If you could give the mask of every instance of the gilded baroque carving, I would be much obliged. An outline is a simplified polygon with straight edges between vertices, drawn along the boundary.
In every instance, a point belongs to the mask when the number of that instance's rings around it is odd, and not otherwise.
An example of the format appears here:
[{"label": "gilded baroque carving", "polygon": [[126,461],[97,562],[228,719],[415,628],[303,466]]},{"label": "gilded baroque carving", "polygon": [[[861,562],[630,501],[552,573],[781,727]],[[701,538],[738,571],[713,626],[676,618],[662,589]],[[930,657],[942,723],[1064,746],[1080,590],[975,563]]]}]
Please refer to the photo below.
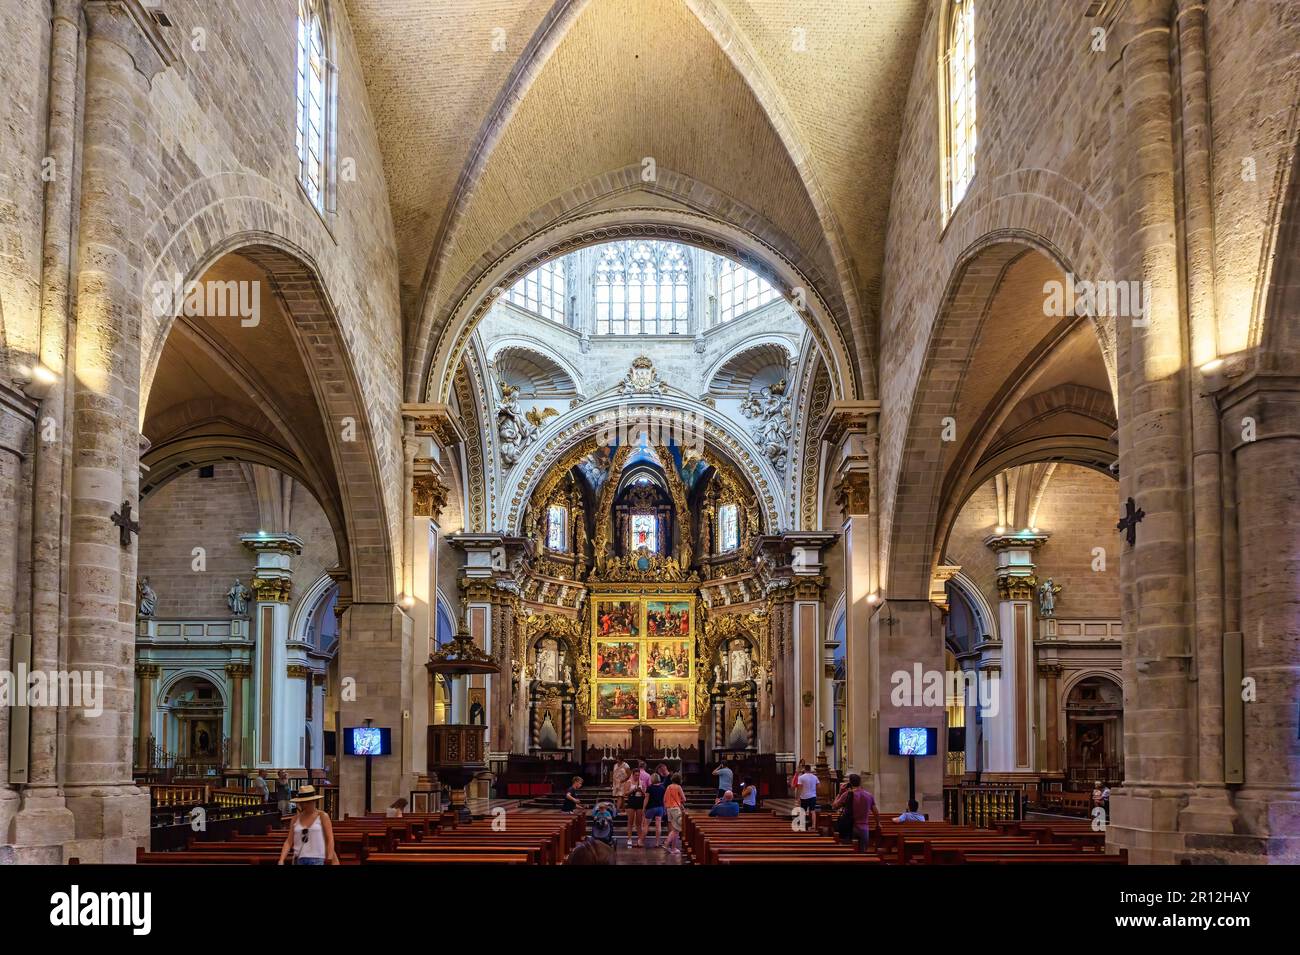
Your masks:
[{"label": "gilded baroque carving", "polygon": [[414,475],[412,484],[413,512],[415,516],[422,516],[437,520],[447,503],[449,491],[434,474],[423,473]]}]

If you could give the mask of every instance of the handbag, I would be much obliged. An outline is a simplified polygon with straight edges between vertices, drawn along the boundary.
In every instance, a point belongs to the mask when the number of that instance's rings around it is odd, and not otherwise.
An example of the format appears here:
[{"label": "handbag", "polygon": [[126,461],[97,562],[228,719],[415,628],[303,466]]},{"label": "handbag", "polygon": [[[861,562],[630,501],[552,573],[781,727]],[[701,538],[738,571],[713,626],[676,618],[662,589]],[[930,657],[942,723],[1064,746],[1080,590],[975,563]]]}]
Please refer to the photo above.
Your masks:
[{"label": "handbag", "polygon": [[835,828],[837,835],[845,839],[852,839],[854,834],[854,822],[852,790],[848,790],[849,798],[835,823]]},{"label": "handbag", "polygon": [[644,807],[645,799],[645,794],[638,784],[629,794],[627,800],[627,804],[629,808],[639,810]]}]

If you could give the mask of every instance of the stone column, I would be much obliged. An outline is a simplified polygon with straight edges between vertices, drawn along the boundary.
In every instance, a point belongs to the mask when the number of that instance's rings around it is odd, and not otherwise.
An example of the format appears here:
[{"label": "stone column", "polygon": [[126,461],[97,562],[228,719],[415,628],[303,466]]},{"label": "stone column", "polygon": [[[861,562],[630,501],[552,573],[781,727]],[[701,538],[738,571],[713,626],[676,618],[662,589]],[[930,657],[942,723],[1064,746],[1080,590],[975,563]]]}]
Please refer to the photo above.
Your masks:
[{"label": "stone column", "polygon": [[[1300,454],[1300,380],[1294,375],[1258,370],[1237,381],[1220,399],[1235,482],[1239,555],[1240,635],[1244,679],[1253,681],[1254,689],[1241,706],[1244,783],[1233,795],[1238,819],[1233,833],[1188,838],[1188,848],[1211,851],[1219,862],[1300,863],[1300,749],[1297,745],[1297,715],[1300,711],[1300,596],[1296,584],[1296,570],[1300,565],[1300,477],[1296,471]],[[1247,687],[1225,685],[1222,692],[1241,696]]]},{"label": "stone column", "polygon": [[245,718],[247,693],[246,684],[252,672],[251,665],[244,663],[234,663],[226,665],[226,671],[231,694],[230,731],[230,765],[237,769],[244,769],[249,765],[246,761],[248,755],[244,745],[247,723]]},{"label": "stone column", "polygon": [[302,735],[301,705],[291,698],[286,675],[289,658],[289,631],[292,584],[291,558],[302,553],[303,542],[294,534],[260,534],[243,535],[240,542],[257,557],[251,587],[253,594],[253,619],[256,624],[254,657],[255,685],[254,750],[251,762],[255,768],[299,769],[299,741]]},{"label": "stone column", "polygon": [[412,542],[409,615],[412,619],[414,645],[411,658],[413,668],[412,681],[418,689],[412,694],[410,747],[408,771],[419,774],[427,771],[427,726],[433,721],[429,709],[429,684],[435,678],[424,668],[436,644],[438,556],[439,531],[437,520],[447,500],[448,490],[430,469],[433,463],[429,457],[421,455],[413,461],[412,505],[414,509],[409,523]]},{"label": "stone column", "polygon": [[131,239],[143,229],[138,216],[139,141],[148,134],[149,83],[173,58],[156,23],[137,0],[87,0],[84,7],[89,31],[86,48],[81,204],[79,220],[76,336],[70,373],[73,377],[71,511],[69,569],[68,668],[103,674],[105,701],[99,716],[77,708],[67,712],[66,804],[75,817],[76,836],[65,852],[88,863],[133,861],[136,847],[145,844],[148,826],[148,796],[131,783],[131,757],[135,580],[134,538],[124,547],[111,517],[125,502],[133,504],[138,475],[138,405],[139,321],[142,313],[141,250]]},{"label": "stone column", "polygon": [[831,406],[820,439],[831,446],[827,464],[833,471],[842,524],[845,607],[845,645],[847,736],[847,771],[861,773],[868,782],[877,765],[879,669],[871,620],[881,607],[876,490],[872,477],[878,446],[879,402],[834,402]]},{"label": "stone column", "polygon": [[834,533],[797,532],[783,535],[782,548],[788,555],[792,577],[793,600],[790,607],[792,621],[790,630],[792,647],[795,711],[793,750],[799,758],[815,764],[824,749],[821,730],[828,692],[824,678],[823,655],[824,651],[822,597],[825,584],[823,554],[837,539]]},{"label": "stone column", "polygon": [[1132,497],[1144,514],[1131,547],[1120,538],[1125,698],[1125,785],[1112,796],[1108,842],[1128,848],[1132,863],[1174,863],[1185,846],[1177,816],[1191,794],[1194,780],[1197,727],[1192,680],[1196,679],[1189,608],[1192,604],[1188,543],[1188,447],[1185,430],[1188,360],[1180,298],[1181,269],[1177,242],[1171,62],[1171,4],[1166,0],[1131,0],[1122,15],[1122,147],[1127,167],[1120,170],[1127,221],[1119,233],[1126,238],[1117,262],[1122,274],[1106,277],[1143,283],[1146,314],[1116,316],[1119,431],[1120,500]]},{"label": "stone column", "polygon": [[[338,673],[343,684],[338,715],[338,731],[372,722],[373,726],[391,728],[394,756],[372,758],[372,807],[384,807],[400,796],[408,798],[417,777],[404,771],[399,755],[405,746],[403,735],[411,730],[406,715],[410,710],[413,630],[410,617],[391,603],[349,603],[341,619]],[[365,803],[365,757],[343,755],[341,744],[338,757],[342,812],[353,816],[363,812]]]},{"label": "stone column", "polygon": [[136,752],[136,768],[142,771],[147,769],[151,748],[150,743],[153,732],[154,700],[158,678],[161,674],[161,669],[157,664],[137,663],[135,669],[138,685],[136,693],[139,709],[137,721]]},{"label": "stone column", "polygon": [[296,769],[306,769],[306,735],[310,709],[309,696],[311,689],[312,670],[305,663],[292,662],[286,665],[284,687],[286,718],[286,748],[293,750],[290,766]]},{"label": "stone column", "polygon": [[997,605],[1001,668],[997,715],[984,720],[985,738],[989,740],[988,760],[984,771],[1001,774],[1031,773],[1037,770],[1037,674],[1034,645],[1035,604],[1038,581],[1035,575],[1034,552],[1046,541],[1048,534],[1023,533],[991,535],[984,542],[997,556],[996,580],[999,600]]},{"label": "stone column", "polygon": [[[0,672],[12,673],[30,666],[32,637],[23,625],[27,616],[19,611],[24,599],[20,586],[20,568],[27,563],[26,556],[20,554],[19,542],[23,537],[20,518],[24,496],[23,485],[30,481],[30,470],[23,467],[24,452],[31,442],[34,404],[0,386],[0,529],[0,593]],[[23,700],[9,699],[0,709],[0,829],[0,842],[8,842],[9,825],[19,809],[19,796],[9,785],[26,782],[28,769],[28,732],[33,708]],[[16,684],[5,689],[16,695],[25,693],[25,686],[20,686]],[[10,749],[11,737],[14,744],[13,753]]]},{"label": "stone column", "polygon": [[1043,738],[1043,762],[1041,768],[1047,774],[1056,775],[1062,773],[1059,715],[1060,706],[1059,695],[1059,680],[1064,668],[1059,663],[1039,661],[1038,669],[1044,683],[1044,706],[1046,722]]}]

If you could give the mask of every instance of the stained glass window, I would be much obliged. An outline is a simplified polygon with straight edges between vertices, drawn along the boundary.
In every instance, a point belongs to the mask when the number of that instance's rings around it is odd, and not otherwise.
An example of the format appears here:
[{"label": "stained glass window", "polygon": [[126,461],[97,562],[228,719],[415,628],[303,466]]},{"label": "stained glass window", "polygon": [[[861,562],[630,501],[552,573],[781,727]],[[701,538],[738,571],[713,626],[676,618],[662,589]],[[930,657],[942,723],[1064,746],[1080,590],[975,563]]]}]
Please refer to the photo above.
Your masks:
[{"label": "stained glass window", "polygon": [[547,518],[547,548],[554,551],[567,551],[567,509],[559,505],[552,505],[548,507]]},{"label": "stained glass window", "polygon": [[655,514],[633,514],[631,518],[631,546],[633,551],[644,547],[652,553],[658,553],[657,540],[657,520]]},{"label": "stained glass window", "polygon": [[725,504],[718,509],[718,553],[724,553],[734,550],[738,547],[738,515],[737,504]]}]

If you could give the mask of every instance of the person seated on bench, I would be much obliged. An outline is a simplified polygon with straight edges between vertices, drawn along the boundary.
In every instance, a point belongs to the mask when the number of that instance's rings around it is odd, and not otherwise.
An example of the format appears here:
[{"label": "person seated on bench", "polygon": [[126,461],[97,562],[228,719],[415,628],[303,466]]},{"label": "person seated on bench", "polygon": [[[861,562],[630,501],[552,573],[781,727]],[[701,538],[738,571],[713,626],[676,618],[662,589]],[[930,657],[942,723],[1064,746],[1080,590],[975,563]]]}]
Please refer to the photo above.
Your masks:
[{"label": "person seated on bench", "polygon": [[583,780],[581,776],[573,776],[571,787],[566,791],[563,808],[563,811],[571,813],[582,810],[582,804],[577,792],[583,787]]},{"label": "person seated on bench", "polygon": [[741,813],[753,813],[758,811],[757,800],[758,795],[757,788],[750,779],[745,779],[742,783],[740,801],[739,799]]},{"label": "person seated on bench", "polygon": [[408,801],[404,798],[399,798],[391,804],[386,813],[386,818],[402,818]]},{"label": "person seated on bench", "polygon": [[855,773],[850,775],[833,804],[833,808],[844,808],[844,812],[851,817],[854,837],[858,840],[864,852],[867,848],[872,820],[878,830],[880,826],[880,819],[873,795],[862,786],[860,775]]},{"label": "person seated on bench", "polygon": [[292,800],[296,810],[280,853],[279,864],[283,865],[292,849],[294,865],[338,865],[339,861],[335,852],[333,830],[329,816],[318,808],[317,803],[324,797],[313,786],[304,785]]},{"label": "person seated on bench", "polygon": [[925,816],[919,813],[919,803],[915,800],[908,800],[908,810],[895,819],[896,822],[917,822],[926,821]]},{"label": "person seated on bench", "polygon": [[708,814],[711,817],[734,817],[740,814],[740,805],[734,801],[734,795],[731,790],[726,790],[721,797],[710,810]]}]

